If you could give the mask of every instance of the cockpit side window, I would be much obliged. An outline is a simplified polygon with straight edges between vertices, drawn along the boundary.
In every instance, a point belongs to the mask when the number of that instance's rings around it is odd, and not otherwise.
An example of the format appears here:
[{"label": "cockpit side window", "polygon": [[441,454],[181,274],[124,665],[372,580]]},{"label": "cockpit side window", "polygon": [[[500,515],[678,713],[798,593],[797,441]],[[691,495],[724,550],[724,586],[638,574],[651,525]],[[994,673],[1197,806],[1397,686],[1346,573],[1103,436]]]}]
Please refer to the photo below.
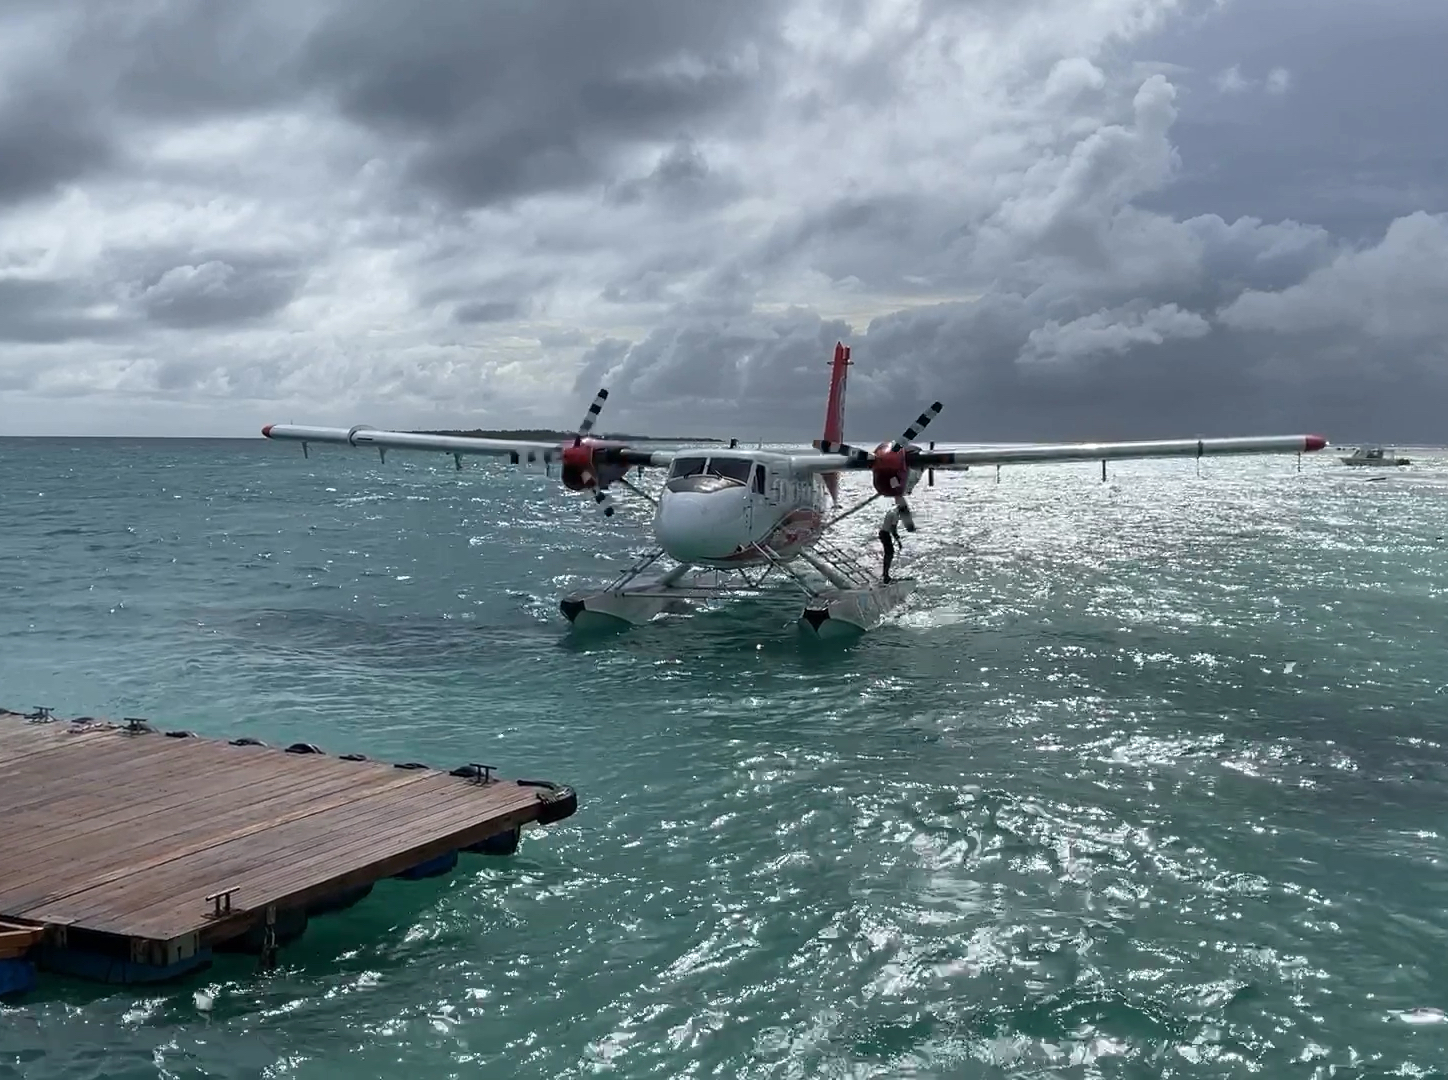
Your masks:
[{"label": "cockpit side window", "polygon": [[746,459],[726,458],[710,458],[708,472],[712,474],[734,480],[742,484],[747,483],[752,462]]},{"label": "cockpit side window", "polygon": [[766,486],[765,465],[756,463],[753,473],[752,487],[755,492],[762,494],[766,491]]}]

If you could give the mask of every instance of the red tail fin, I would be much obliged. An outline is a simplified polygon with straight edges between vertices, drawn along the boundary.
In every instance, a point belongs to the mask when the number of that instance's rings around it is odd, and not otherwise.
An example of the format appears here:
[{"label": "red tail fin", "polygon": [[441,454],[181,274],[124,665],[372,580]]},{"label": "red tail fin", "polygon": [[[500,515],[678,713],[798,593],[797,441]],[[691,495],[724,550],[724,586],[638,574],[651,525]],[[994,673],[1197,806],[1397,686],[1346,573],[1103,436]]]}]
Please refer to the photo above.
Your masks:
[{"label": "red tail fin", "polygon": [[[832,442],[842,442],[844,438],[844,412],[846,396],[847,370],[850,365],[850,348],[837,341],[832,365],[831,380],[824,429],[822,439]],[[823,478],[832,497],[838,497],[838,473],[824,474]]]}]

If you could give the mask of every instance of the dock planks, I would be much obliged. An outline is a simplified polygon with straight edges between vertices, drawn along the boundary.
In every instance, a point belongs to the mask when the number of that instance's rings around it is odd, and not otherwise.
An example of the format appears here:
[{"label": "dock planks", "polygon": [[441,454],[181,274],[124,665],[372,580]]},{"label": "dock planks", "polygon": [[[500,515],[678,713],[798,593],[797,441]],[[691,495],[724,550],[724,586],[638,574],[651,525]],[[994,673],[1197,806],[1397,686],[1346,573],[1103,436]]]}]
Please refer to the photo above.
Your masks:
[{"label": "dock planks", "polygon": [[300,743],[286,749],[159,732],[144,723],[57,719],[0,709],[0,813],[6,841],[0,845],[0,920],[44,930],[46,945],[63,950],[78,944],[138,964],[167,968],[278,920],[531,824],[547,824],[573,814],[577,798],[570,789],[546,782],[502,780],[463,766],[461,773],[326,755]]}]

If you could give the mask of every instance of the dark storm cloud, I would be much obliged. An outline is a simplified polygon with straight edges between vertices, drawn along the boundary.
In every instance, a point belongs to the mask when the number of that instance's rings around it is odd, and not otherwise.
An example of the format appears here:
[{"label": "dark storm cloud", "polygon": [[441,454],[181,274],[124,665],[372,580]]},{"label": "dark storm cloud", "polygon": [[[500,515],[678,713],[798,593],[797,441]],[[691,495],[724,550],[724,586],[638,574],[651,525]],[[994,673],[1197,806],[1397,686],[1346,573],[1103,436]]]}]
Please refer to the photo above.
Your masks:
[{"label": "dark storm cloud", "polygon": [[210,0],[172,0],[140,6],[94,7],[80,46],[100,64],[115,67],[114,95],[123,108],[144,114],[171,118],[211,117],[295,102],[300,77],[295,61],[294,32],[308,25],[303,17],[309,5],[259,0],[246,4],[214,2]]},{"label": "dark storm cloud", "polygon": [[0,278],[0,342],[39,345],[122,340],[139,332],[147,321],[161,326],[190,330],[227,326],[268,316],[292,300],[303,277],[293,265],[234,254],[226,258],[201,258],[191,263],[168,263],[166,269],[151,274],[149,280],[101,275],[82,280],[49,280]]},{"label": "dark storm cloud", "polygon": [[628,178],[606,186],[604,196],[606,204],[625,206],[649,202],[662,209],[673,209],[686,213],[698,211],[743,195],[747,189],[739,179],[722,175],[711,168],[707,159],[690,138],[680,140],[660,156],[654,169],[646,176]]},{"label": "dark storm cloud", "polygon": [[[861,281],[869,291],[979,292],[973,302],[911,309],[878,318],[852,340],[858,367],[879,366],[884,397],[850,406],[877,433],[889,430],[890,417],[937,393],[948,401],[941,425],[965,438],[1084,438],[1166,434],[1161,425],[1239,433],[1258,425],[1351,424],[1353,405],[1386,394],[1419,394],[1396,411],[1426,439],[1435,435],[1421,401],[1442,390],[1445,365],[1442,308],[1428,299],[1442,291],[1448,248],[1427,216],[1401,219],[1356,247],[1319,224],[1205,213],[1182,221],[1146,208],[1171,204],[1194,175],[1171,141],[1180,115],[1198,107],[1198,91],[1182,100],[1160,75],[1141,84],[1130,121],[1105,124],[1041,158],[1018,185],[979,214],[968,195],[954,203],[925,197],[866,192],[804,209],[778,224],[753,264],[820,271],[836,282]],[[737,327],[693,325],[690,350],[659,348],[670,336],[658,329],[614,364],[617,376],[641,395],[687,382],[693,356],[709,356],[711,382],[729,382],[729,363],[699,337],[712,335],[739,354]],[[1269,111],[1298,87],[1294,72],[1259,65],[1256,112]],[[1411,152],[1386,162],[1410,207],[1432,162]],[[750,397],[738,381],[740,418],[767,407],[767,396]],[[1414,23],[1405,4],[1391,34],[1438,19],[1436,12]],[[1320,156],[1329,163],[1343,151],[1340,144]],[[1300,146],[1296,166],[1312,157]]]},{"label": "dark storm cloud", "polygon": [[1380,0],[1340,3],[1294,0],[1253,3],[1231,0],[1208,18],[1170,25],[1158,38],[1141,46],[1150,56],[1186,65],[1183,115],[1174,132],[1186,170],[1178,183],[1148,201],[1167,210],[1308,220],[1358,239],[1380,233],[1389,220],[1421,208],[1438,209],[1448,205],[1448,141],[1440,136],[1442,103],[1448,99],[1448,66],[1441,62],[1448,33],[1448,5],[1432,0]]},{"label": "dark storm cloud", "polygon": [[304,278],[294,267],[270,265],[266,262],[233,256],[229,259],[213,258],[171,267],[140,293],[139,304],[149,318],[168,327],[191,329],[222,326],[257,319],[277,312],[294,298]]},{"label": "dark storm cloud", "polygon": [[[1124,439],[1180,436],[1250,434],[1257,431],[1312,429],[1314,417],[1264,383],[1252,370],[1254,361],[1230,335],[1212,333],[1201,318],[1177,310],[1140,313],[1134,318],[1109,312],[1086,328],[1069,324],[1064,336],[1078,345],[1054,363],[1021,362],[1044,320],[1025,297],[991,297],[977,303],[891,317],[873,325],[854,350],[861,363],[881,364],[906,382],[941,398],[947,407],[934,427],[937,438],[1000,440]],[[890,421],[878,414],[864,418],[873,431],[889,427]]]},{"label": "dark storm cloud", "polygon": [[458,323],[469,324],[501,322],[516,318],[523,312],[525,305],[518,301],[474,301],[461,304],[454,310],[454,318]]},{"label": "dark storm cloud", "polygon": [[912,292],[929,285],[965,287],[970,270],[960,252],[969,242],[962,213],[952,221],[949,209],[905,194],[853,195],[822,205],[807,205],[779,221],[764,244],[749,258],[749,265],[761,270],[786,268],[799,258],[837,282],[852,279],[868,289],[888,288]]},{"label": "dark storm cloud", "polygon": [[0,278],[0,343],[33,344],[49,344],[75,340],[95,340],[116,337],[133,328],[132,321],[112,315],[95,315],[85,310],[101,298],[81,283]]},{"label": "dark storm cloud", "polygon": [[[694,325],[686,337],[659,330],[629,350],[612,342],[605,365],[596,357],[593,374],[606,373],[629,393],[628,408],[701,408],[678,389],[696,384],[690,373],[707,366],[709,389],[728,388],[710,418],[724,425],[764,424],[766,437],[797,437],[814,423],[807,402],[824,400],[824,364],[834,332],[852,343],[851,426],[882,438],[933,397],[947,403],[935,430],[940,438],[998,440],[1135,438],[1328,429],[1351,434],[1396,422],[1409,438],[1432,440],[1448,385],[1448,309],[1432,300],[1448,292],[1448,217],[1419,214],[1394,223],[1377,243],[1328,258],[1317,229],[1231,229],[1219,221],[1196,221],[1177,228],[1181,244],[1206,240],[1211,256],[1202,261],[1238,284],[1226,291],[1218,283],[1195,290],[1198,299],[1230,297],[1221,309],[1155,305],[1118,289],[1115,306],[1090,307],[1112,294],[1109,281],[1069,304],[1043,287],[1024,293],[990,291],[977,300],[905,310],[873,320],[864,334],[850,335],[838,324],[801,335],[799,314],[730,325]],[[764,340],[816,358],[818,365],[765,379],[751,379]],[[778,387],[800,404],[793,430],[779,408]],[[1322,262],[1303,278],[1288,272],[1311,250]]]},{"label": "dark storm cloud", "polygon": [[115,161],[116,150],[99,123],[90,115],[85,105],[63,91],[48,88],[22,92],[9,91],[0,83],[0,205],[49,193],[62,183],[79,179],[102,169]]},{"label": "dark storm cloud", "polygon": [[419,309],[445,308],[453,324],[464,326],[479,326],[514,322],[528,316],[535,306],[534,297],[547,290],[555,278],[551,274],[520,271],[504,274],[478,272],[475,255],[465,246],[446,244],[423,255],[408,271],[420,278],[429,277],[436,281],[417,296]]},{"label": "dark storm cloud", "polygon": [[[705,247],[682,245],[637,261],[629,267],[628,272],[606,282],[599,295],[606,302],[620,304],[653,303],[668,300],[670,291],[679,285],[691,273],[709,268],[712,260],[710,251]],[[714,292],[721,291],[717,285]]]},{"label": "dark storm cloud", "polygon": [[192,0],[115,5],[89,0],[44,3],[9,0],[0,11],[0,38],[14,50],[8,62],[0,46],[0,204],[48,193],[58,186],[129,165],[123,150],[130,115],[201,118],[273,105],[294,97],[296,81],[289,66],[288,21],[278,15],[297,8],[270,1],[243,6]]},{"label": "dark storm cloud", "polygon": [[[959,186],[930,191],[874,191],[810,201],[776,224],[767,241],[740,262],[784,272],[799,266],[874,291],[902,294],[976,291],[984,287],[1033,288],[1050,283],[1071,291],[1093,288],[1105,274],[1113,287],[1120,288],[1119,275],[1134,246],[1149,247],[1160,241],[1142,234],[1153,223],[1132,218],[1132,200],[1166,182],[1176,159],[1167,134],[1176,115],[1173,86],[1158,75],[1142,82],[1114,117],[1096,122],[1079,137],[1053,140],[1037,148],[1024,146],[1016,163],[1017,175],[998,178],[963,176]],[[1155,273],[1136,283],[1146,286],[1156,279]]]},{"label": "dark storm cloud", "polygon": [[[108,0],[55,0],[31,5],[31,11],[52,15],[48,43],[51,61],[60,61],[67,77],[62,82],[79,94],[89,95],[92,110],[113,116],[202,119],[263,109],[278,105],[297,106],[304,75],[298,63],[301,43],[331,0],[255,0],[220,4],[205,0],[139,0],[133,3],[112,3]],[[13,0],[8,0],[0,14],[0,31],[25,23]]]},{"label": "dark storm cloud", "polygon": [[782,430],[795,429],[814,411],[823,418],[824,402],[821,388],[827,385],[829,359],[836,339],[849,336],[847,324],[805,311],[792,311],[769,317],[750,317],[727,324],[685,325],[656,329],[635,345],[615,338],[597,343],[586,355],[574,387],[575,394],[609,386],[611,411],[624,418],[669,417],[652,423],[691,425],[700,435],[719,432],[744,437],[769,437]]},{"label": "dark storm cloud", "polygon": [[606,381],[611,381],[617,368],[628,356],[633,343],[622,339],[606,338],[591,346],[583,356],[573,387],[575,393],[591,392]]},{"label": "dark storm cloud", "polygon": [[[1302,0],[928,0],[591,2],[324,0],[11,1],[0,5],[0,372],[6,408],[31,413],[30,392],[210,403],[218,425],[254,433],[238,402],[263,398],[299,421],[404,423],[551,421],[569,424],[599,385],[610,385],[612,427],[806,439],[818,434],[834,341],[853,345],[849,427],[866,438],[891,436],[934,397],[947,403],[939,427],[962,439],[1113,437],[1388,424],[1421,425],[1392,438],[1442,438],[1428,406],[1444,393],[1448,175],[1436,112],[1448,93],[1438,47],[1448,33],[1448,8],[1436,0],[1321,5]],[[575,378],[575,402],[558,403],[558,377]]]},{"label": "dark storm cloud", "polygon": [[[588,373],[617,391],[610,400],[632,416],[707,417],[710,424],[777,439],[818,436],[828,382],[828,359],[837,338],[853,347],[848,427],[862,438],[890,437],[931,400],[942,399],[947,408],[935,427],[940,438],[1001,440],[1124,437],[1163,434],[1162,423],[1178,420],[1191,435],[1204,423],[1218,424],[1242,414],[1256,387],[1241,363],[1213,351],[1231,345],[1220,336],[1207,350],[1186,348],[1210,330],[1199,315],[1156,309],[1132,320],[1109,312],[1088,328],[1072,323],[1047,334],[1055,363],[1018,362],[1049,317],[1024,296],[994,294],[979,301],[909,310],[875,320],[864,333],[850,333],[846,323],[796,317],[756,318],[746,326],[657,330],[630,349],[611,342],[609,364],[596,355]],[[1169,352],[1157,347],[1171,339]]]},{"label": "dark storm cloud", "polygon": [[39,3],[0,4],[0,207],[52,193],[61,184],[96,174],[115,160],[118,150],[97,113],[84,84],[67,70],[65,9]]},{"label": "dark storm cloud", "polygon": [[769,0],[636,0],[623,6],[564,0],[539,5],[520,2],[395,4],[387,0],[357,0],[337,8],[308,44],[304,65],[317,86],[333,94],[343,114],[411,148],[411,175],[460,205],[477,206],[536,192],[571,188],[608,178],[619,149],[631,141],[667,139],[720,123],[750,103],[765,100],[772,84],[759,67],[759,56],[774,49],[774,23],[786,8]]},{"label": "dark storm cloud", "polygon": [[539,345],[545,350],[588,345],[591,341],[585,332],[576,328],[563,328],[555,330],[547,330],[540,333],[538,337]]}]

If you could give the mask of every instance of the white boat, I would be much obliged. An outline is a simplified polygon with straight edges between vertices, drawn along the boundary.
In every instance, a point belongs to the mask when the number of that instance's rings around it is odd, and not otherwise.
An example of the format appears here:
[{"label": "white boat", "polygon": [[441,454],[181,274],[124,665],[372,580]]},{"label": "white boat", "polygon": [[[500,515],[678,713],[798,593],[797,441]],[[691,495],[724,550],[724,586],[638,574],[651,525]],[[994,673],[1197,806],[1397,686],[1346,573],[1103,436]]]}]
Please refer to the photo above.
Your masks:
[{"label": "white boat", "polygon": [[1345,464],[1351,466],[1388,467],[1405,466],[1411,463],[1410,459],[1386,453],[1381,446],[1358,447],[1353,453],[1340,459]]}]

